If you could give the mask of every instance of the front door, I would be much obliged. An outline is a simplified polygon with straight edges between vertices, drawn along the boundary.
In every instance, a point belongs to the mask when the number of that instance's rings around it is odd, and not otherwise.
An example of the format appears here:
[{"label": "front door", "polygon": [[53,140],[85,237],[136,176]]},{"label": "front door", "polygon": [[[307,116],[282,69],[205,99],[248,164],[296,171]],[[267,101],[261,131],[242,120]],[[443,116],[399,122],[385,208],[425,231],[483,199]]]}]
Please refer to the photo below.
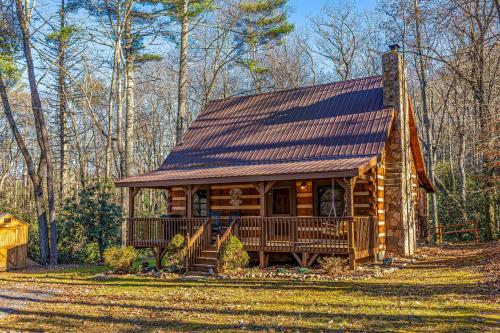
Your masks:
[{"label": "front door", "polygon": [[276,187],[271,190],[270,202],[269,207],[271,211],[269,215],[276,218],[271,220],[268,232],[271,241],[276,241],[281,242],[290,240],[290,220],[286,218],[292,216],[292,192],[291,187],[287,186],[282,187]]}]

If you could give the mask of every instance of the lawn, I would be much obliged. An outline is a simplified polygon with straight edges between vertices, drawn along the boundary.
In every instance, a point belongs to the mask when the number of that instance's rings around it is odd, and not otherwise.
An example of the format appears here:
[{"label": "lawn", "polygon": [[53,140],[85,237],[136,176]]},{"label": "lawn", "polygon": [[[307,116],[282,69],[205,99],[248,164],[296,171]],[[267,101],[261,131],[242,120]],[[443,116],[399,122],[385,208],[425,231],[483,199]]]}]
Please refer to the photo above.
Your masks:
[{"label": "lawn", "polygon": [[446,248],[429,248],[422,251],[428,257],[384,277],[363,280],[331,281],[254,280],[204,280],[192,281],[180,279],[167,280],[139,277],[122,277],[103,280],[99,274],[106,268],[97,266],[71,267],[4,273],[0,273],[0,311],[11,313],[0,321],[0,330],[39,331],[117,332],[159,331],[163,332],[204,330],[209,331],[243,332],[247,331],[324,332],[338,331],[345,332],[379,331],[384,332],[456,332],[499,331],[500,316],[495,290],[498,280],[495,261],[498,257],[498,245],[453,246]]}]

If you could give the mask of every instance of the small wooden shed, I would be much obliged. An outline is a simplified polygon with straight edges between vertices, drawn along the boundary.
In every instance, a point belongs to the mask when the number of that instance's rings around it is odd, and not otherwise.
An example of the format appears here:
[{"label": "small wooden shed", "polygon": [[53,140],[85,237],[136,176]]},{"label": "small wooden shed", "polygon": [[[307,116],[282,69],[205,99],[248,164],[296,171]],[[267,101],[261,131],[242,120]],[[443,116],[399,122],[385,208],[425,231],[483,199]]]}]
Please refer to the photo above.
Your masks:
[{"label": "small wooden shed", "polygon": [[20,220],[9,214],[4,213],[0,213],[0,271],[6,271],[8,270],[25,268],[27,260],[28,236],[28,224]]}]

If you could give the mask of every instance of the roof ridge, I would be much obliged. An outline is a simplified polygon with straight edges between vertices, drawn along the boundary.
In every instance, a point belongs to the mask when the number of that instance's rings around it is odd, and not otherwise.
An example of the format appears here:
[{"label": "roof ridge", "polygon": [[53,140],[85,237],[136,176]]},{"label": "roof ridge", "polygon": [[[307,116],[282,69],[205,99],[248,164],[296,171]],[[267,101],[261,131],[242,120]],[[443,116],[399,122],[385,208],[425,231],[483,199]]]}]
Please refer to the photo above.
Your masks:
[{"label": "roof ridge", "polygon": [[211,100],[207,103],[207,105],[211,103],[239,98],[262,96],[273,94],[277,94],[285,92],[289,92],[299,90],[303,90],[312,88],[316,88],[324,86],[339,84],[343,84],[358,81],[377,78],[382,79],[382,75],[371,75],[373,76],[360,77],[342,81],[337,81],[318,84],[307,85],[299,87],[293,88],[282,89],[271,91],[260,93],[249,94],[249,95],[240,94],[224,98],[220,98]]}]

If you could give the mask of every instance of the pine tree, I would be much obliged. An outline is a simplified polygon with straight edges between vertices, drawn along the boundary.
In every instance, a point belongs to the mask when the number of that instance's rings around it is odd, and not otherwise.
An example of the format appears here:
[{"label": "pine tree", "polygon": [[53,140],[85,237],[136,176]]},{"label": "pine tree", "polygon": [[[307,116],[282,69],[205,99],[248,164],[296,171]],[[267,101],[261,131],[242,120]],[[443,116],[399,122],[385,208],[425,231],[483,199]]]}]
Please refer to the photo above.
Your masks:
[{"label": "pine tree", "polygon": [[294,25],[288,22],[288,15],[286,9],[287,0],[256,0],[252,1],[244,1],[239,5],[243,15],[241,36],[242,40],[242,45],[246,48],[245,52],[246,58],[240,60],[249,71],[253,80],[253,86],[261,93],[263,89],[264,75],[269,71],[260,64],[259,58],[261,57],[260,53],[265,51],[268,47],[280,42],[290,33],[294,30]]}]

